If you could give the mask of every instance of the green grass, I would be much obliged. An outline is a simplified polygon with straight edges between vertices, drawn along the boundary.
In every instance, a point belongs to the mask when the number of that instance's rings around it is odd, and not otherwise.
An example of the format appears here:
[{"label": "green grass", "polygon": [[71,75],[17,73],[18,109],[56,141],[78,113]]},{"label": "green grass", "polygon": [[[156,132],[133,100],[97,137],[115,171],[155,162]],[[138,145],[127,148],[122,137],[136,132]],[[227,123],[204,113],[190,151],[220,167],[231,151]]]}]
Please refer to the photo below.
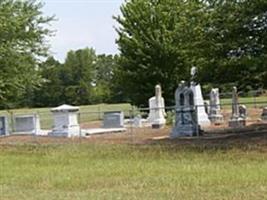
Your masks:
[{"label": "green grass", "polygon": [[4,147],[0,147],[0,200],[7,200],[24,200],[47,199],[52,200],[97,199],[176,199],[219,200],[223,199],[248,200],[260,200],[267,199],[267,155],[264,151],[240,149],[236,148],[227,150],[205,150],[197,148],[179,148],[167,145],[138,146],[118,145],[83,144],[84,145],[69,144],[54,146],[36,146],[32,145]]},{"label": "green grass", "polygon": [[[239,102],[240,104],[244,104],[248,107],[254,107],[255,105],[259,107],[266,106],[267,104],[267,96],[260,96],[258,97],[241,97],[239,98]],[[224,107],[231,107],[232,101],[231,97],[226,99],[221,99],[221,104],[223,105],[224,103]]]}]

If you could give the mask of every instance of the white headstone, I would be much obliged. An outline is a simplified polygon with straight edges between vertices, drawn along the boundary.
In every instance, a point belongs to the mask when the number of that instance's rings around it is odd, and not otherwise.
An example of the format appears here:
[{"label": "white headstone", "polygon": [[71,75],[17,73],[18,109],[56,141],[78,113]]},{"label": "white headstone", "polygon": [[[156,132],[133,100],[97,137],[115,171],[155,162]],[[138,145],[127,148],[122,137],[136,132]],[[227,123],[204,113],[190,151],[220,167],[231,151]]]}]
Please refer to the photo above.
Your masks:
[{"label": "white headstone", "polygon": [[197,117],[198,123],[201,127],[205,126],[209,126],[210,125],[210,121],[206,112],[205,111],[205,106],[203,98],[200,84],[195,85],[194,83],[191,83],[191,87],[190,87],[194,94],[194,105],[198,106],[197,107]]},{"label": "white headstone", "polygon": [[149,101],[149,114],[148,121],[152,124],[152,128],[159,128],[163,127],[166,123],[165,115],[166,117],[165,108],[165,104],[164,99],[162,96],[161,86],[160,85],[156,85],[155,88],[155,96],[150,98]]},{"label": "white headstone", "polygon": [[223,123],[223,117],[221,113],[220,102],[219,93],[219,89],[217,88],[213,88],[210,93],[210,107],[209,118],[211,122],[215,124],[219,124]]},{"label": "white headstone", "polygon": [[209,126],[210,125],[210,121],[208,117],[208,115],[205,110],[205,106],[200,84],[196,83],[195,78],[196,80],[197,74],[197,69],[196,67],[192,67],[191,70],[191,87],[190,87],[193,92],[194,96],[194,105],[197,106],[197,110],[196,108],[197,114],[196,112],[197,116],[198,123],[201,127],[205,126]]},{"label": "white headstone", "polygon": [[103,128],[123,128],[124,126],[124,113],[121,111],[109,111],[111,112],[106,112],[104,113]]},{"label": "white headstone", "polygon": [[134,127],[139,128],[143,127],[142,126],[142,118],[140,114],[136,116],[135,116],[133,120],[133,123]]},{"label": "white headstone", "polygon": [[40,126],[40,122],[39,117],[37,114],[34,114],[30,115],[18,115],[14,116],[14,132],[18,134],[33,134],[38,135],[41,129]]},{"label": "white headstone", "polygon": [[54,122],[54,126],[52,131],[50,134],[50,135],[57,136],[62,136],[71,137],[80,136],[80,127],[78,123],[78,115],[79,107],[76,107],[68,105],[64,105],[51,109],[52,114],[53,112]]}]

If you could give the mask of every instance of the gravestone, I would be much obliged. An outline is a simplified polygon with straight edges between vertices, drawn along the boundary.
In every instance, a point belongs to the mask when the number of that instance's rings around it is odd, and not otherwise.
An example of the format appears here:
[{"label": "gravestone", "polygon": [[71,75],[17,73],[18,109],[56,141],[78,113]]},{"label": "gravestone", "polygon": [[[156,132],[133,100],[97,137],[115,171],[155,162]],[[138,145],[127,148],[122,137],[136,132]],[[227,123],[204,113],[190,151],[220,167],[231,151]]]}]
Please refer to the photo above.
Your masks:
[{"label": "gravestone", "polygon": [[155,88],[155,96],[150,98],[149,101],[149,115],[148,120],[151,124],[153,129],[154,128],[159,128],[163,127],[166,123],[165,115],[166,116],[165,110],[165,106],[164,99],[162,96],[161,86],[160,85],[156,85]]},{"label": "gravestone", "polygon": [[232,115],[229,121],[229,127],[236,128],[244,127],[246,124],[246,120],[240,116],[239,104],[237,88],[235,87],[233,87],[232,96]]},{"label": "gravestone", "polygon": [[210,121],[208,117],[208,115],[205,111],[205,107],[204,100],[203,98],[200,84],[196,82],[196,76],[197,78],[196,72],[197,74],[197,69],[198,68],[195,67],[191,68],[191,87],[190,87],[194,94],[194,105],[197,106],[197,111],[196,109],[197,115],[197,120],[199,125],[202,126],[208,126],[210,125]]},{"label": "gravestone", "polygon": [[124,113],[121,111],[112,111],[110,112],[104,112],[103,128],[123,128],[124,126]]},{"label": "gravestone", "polygon": [[213,88],[210,93],[210,109],[209,118],[212,123],[216,125],[222,124],[224,120],[223,121],[223,117],[221,113],[220,103],[219,94],[219,89],[217,88]]},{"label": "gravestone", "polygon": [[261,115],[261,119],[265,121],[267,121],[267,107],[264,107]]},{"label": "gravestone", "polygon": [[197,136],[200,127],[198,126],[195,107],[194,100],[194,94],[192,89],[186,86],[184,81],[182,81],[179,85],[175,93],[175,100],[176,104],[175,113],[175,125],[173,129],[170,137],[173,138],[184,136]]},{"label": "gravestone", "polygon": [[64,104],[58,107],[51,109],[52,114],[53,112],[54,122],[54,126],[51,133],[49,133],[49,135],[56,136],[60,136],[71,137],[80,136],[80,127],[78,123],[78,115],[79,107],[76,107]]},{"label": "gravestone", "polygon": [[0,116],[0,136],[10,135],[9,134],[8,124],[8,120],[7,116]]},{"label": "gravestone", "polygon": [[247,107],[244,105],[239,105],[239,117],[245,120],[247,119]]},{"label": "gravestone", "polygon": [[36,114],[32,114],[34,115],[18,115],[14,116],[14,132],[17,134],[33,134],[38,135],[41,129],[40,128],[40,123],[39,116]]},{"label": "gravestone", "polygon": [[134,127],[139,128],[143,127],[142,126],[142,118],[140,114],[138,114],[138,115],[134,117],[133,122]]}]

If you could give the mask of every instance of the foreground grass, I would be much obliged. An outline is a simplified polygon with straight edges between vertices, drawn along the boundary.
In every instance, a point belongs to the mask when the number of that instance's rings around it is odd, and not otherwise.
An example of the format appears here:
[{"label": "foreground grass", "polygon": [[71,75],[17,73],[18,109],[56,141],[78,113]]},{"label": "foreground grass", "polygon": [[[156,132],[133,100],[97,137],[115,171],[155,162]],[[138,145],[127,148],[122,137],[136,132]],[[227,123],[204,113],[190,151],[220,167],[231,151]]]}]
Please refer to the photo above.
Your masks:
[{"label": "foreground grass", "polygon": [[201,151],[201,149],[188,148],[184,149],[163,145],[142,146],[87,144],[80,145],[74,144],[57,146],[36,146],[32,145],[4,147],[0,147],[0,199],[25,199],[29,200],[42,199],[58,200],[63,199],[159,199],[235,199],[239,200],[260,199],[267,199],[267,154],[258,150],[233,149],[229,150],[211,150]]}]

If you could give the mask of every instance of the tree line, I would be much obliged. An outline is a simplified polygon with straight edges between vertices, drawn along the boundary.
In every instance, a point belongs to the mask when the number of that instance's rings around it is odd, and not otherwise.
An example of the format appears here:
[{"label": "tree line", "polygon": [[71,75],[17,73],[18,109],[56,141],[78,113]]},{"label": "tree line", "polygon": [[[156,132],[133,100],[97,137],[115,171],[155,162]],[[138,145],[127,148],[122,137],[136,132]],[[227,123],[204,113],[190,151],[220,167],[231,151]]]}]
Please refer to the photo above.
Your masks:
[{"label": "tree line", "polygon": [[117,29],[118,37],[116,41],[120,53],[116,55],[97,55],[93,48],[87,48],[68,52],[64,63],[59,62],[49,55],[49,46],[46,39],[54,34],[47,26],[54,21],[54,16],[48,17],[42,13],[43,4],[33,0],[20,1],[16,0],[1,0],[0,5],[0,108],[55,106],[64,103],[79,105],[103,103],[129,102],[136,105],[146,105],[148,98],[154,94],[154,88],[155,84],[161,84],[167,104],[173,104],[173,94],[178,83],[182,80],[190,80],[190,67],[197,66],[199,71],[198,80],[202,85],[204,91],[209,91],[213,87],[218,87],[223,91],[229,91],[233,85],[238,86],[239,90],[247,91],[252,89],[267,88],[267,50],[267,0],[189,0],[185,1],[169,0],[135,0],[125,1],[121,7],[121,14],[114,17],[118,24]]}]

